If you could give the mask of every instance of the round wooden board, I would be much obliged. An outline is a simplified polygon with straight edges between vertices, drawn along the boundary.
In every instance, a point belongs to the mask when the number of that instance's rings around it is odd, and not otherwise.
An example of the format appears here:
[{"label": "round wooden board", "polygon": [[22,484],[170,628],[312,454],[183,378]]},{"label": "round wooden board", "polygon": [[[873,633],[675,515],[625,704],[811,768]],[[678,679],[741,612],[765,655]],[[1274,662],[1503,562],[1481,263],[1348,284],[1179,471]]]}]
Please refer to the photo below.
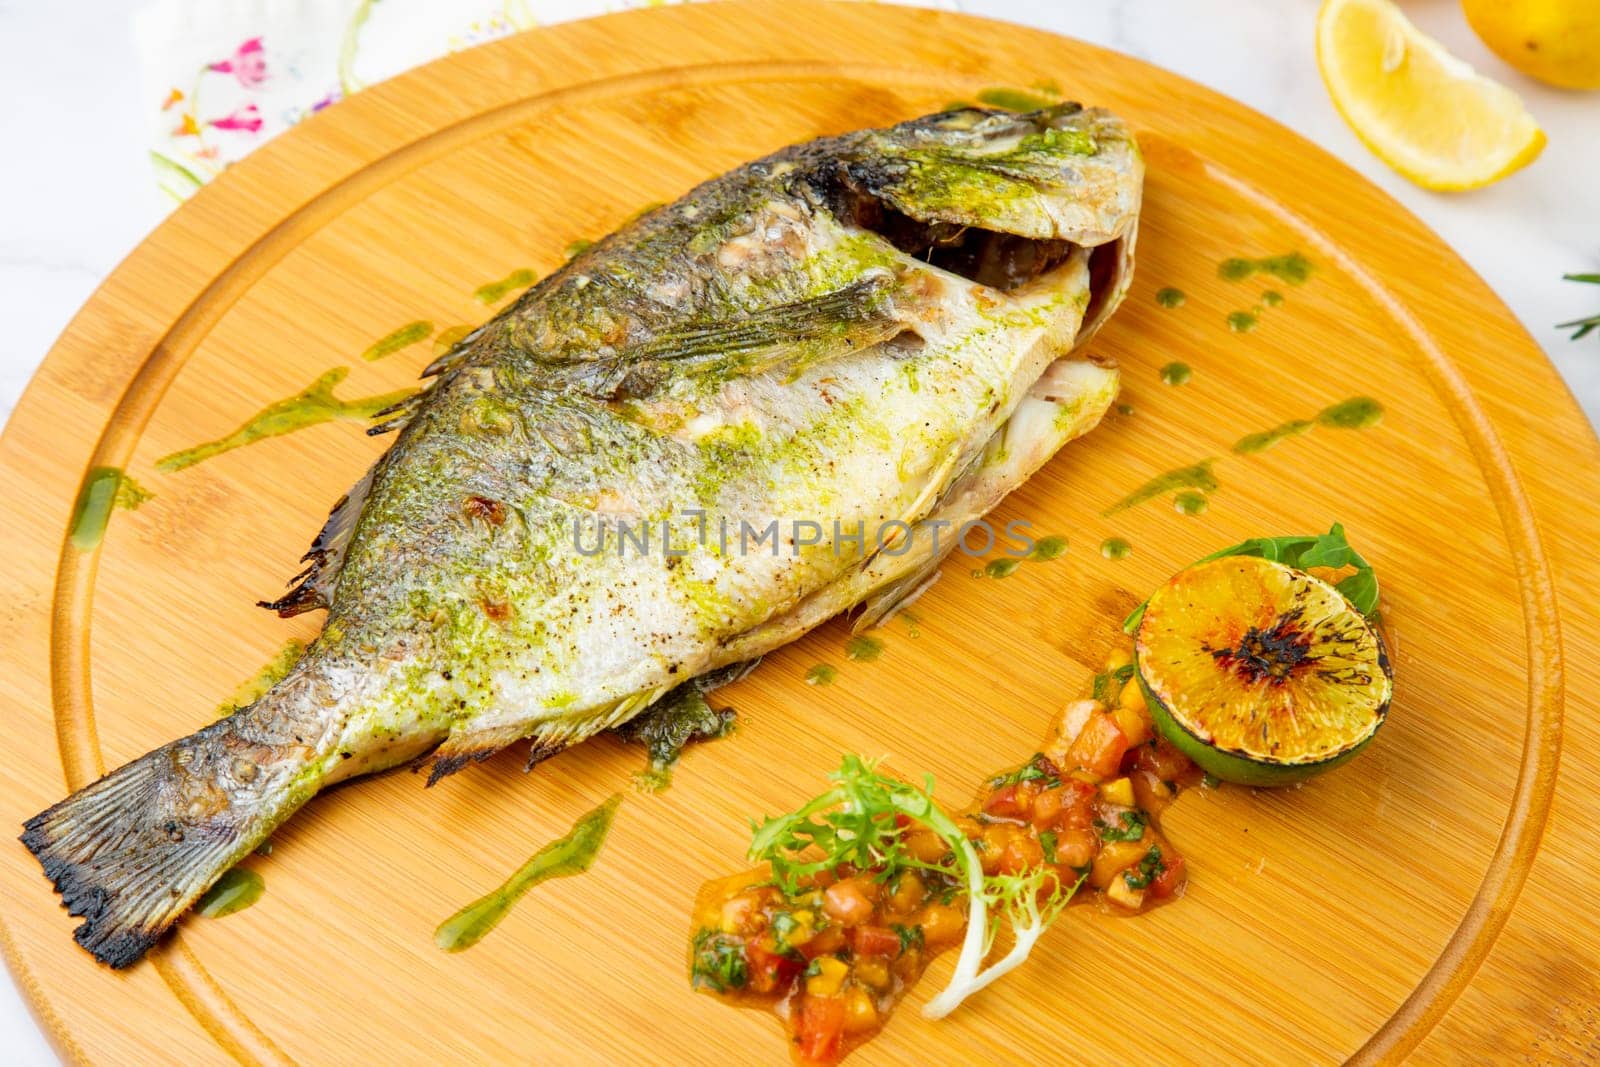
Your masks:
[{"label": "round wooden board", "polygon": [[[788,2],[640,11],[528,34],[459,54],[365,92],[262,149],[180,210],[122,265],[62,336],[5,430],[0,476],[10,506],[4,579],[4,817],[12,826],[104,770],[208,721],[219,701],[315,619],[284,623],[250,604],[281,587],[326,510],[383,446],[350,421],[322,425],[162,475],[156,458],[221,434],[335,366],[352,366],[342,397],[404,389],[430,355],[426,343],[370,364],[357,357],[375,339],[408,322],[474,323],[488,314],[474,289],[519,268],[548,272],[571,240],[598,235],[712,174],[797,139],[910,117],[989,88],[1047,81],[1134,121],[1150,164],[1136,286],[1093,350],[1120,363],[1131,408],[1062,453],[1000,513],[1071,539],[1068,555],[995,581],[958,555],[908,623],[890,623],[876,663],[849,662],[837,622],[775,656],[725,697],[742,715],[735,737],[691,753],[666,794],[629,796],[595,870],[538,888],[482,945],[457,956],[433,948],[432,928],[629,779],[642,757],[605,738],[524,774],[512,753],[425,791],[415,775],[391,774],[317,801],[277,835],[260,904],[225,920],[193,919],[146,964],[112,974],[72,945],[69,920],[20,844],[0,848],[6,956],[55,1042],[74,1062],[783,1063],[777,1024],[690,993],[684,963],[689,903],[701,877],[739,866],[751,815],[787,809],[816,790],[842,752],[887,753],[895,771],[936,774],[944,801],[959,805],[987,772],[1028,755],[1062,700],[1082,693],[1127,607],[1186,561],[1249,535],[1320,531],[1339,519],[1382,574],[1400,684],[1389,724],[1366,756],[1296,791],[1198,790],[1173,809],[1166,827],[1194,872],[1186,899],[1137,921],[1072,910],[1024,969],[940,1025],[918,1017],[921,989],[861,1062],[1305,1062],[1583,1055],[1600,1043],[1600,925],[1586,899],[1600,884],[1593,853],[1600,742],[1595,723],[1600,448],[1554,371],[1494,294],[1412,217],[1324,153],[1240,105],[1132,59],[1036,31],[941,12]],[[124,467],[156,497],[115,517],[98,551],[79,551],[65,536],[78,484],[98,464]],[[1370,430],[1315,429],[1256,456],[1230,453],[1236,439],[1362,393],[1381,399],[1386,415]],[[1104,509],[1154,473],[1213,457],[1219,486],[1203,516],[1179,515],[1166,496],[1106,518]],[[1303,286],[1219,278],[1221,259],[1297,251],[1316,265]],[[1225,322],[1272,285],[1288,297],[1242,335]],[[1194,367],[1189,385],[1164,386],[1157,369],[1175,359]],[[840,668],[832,687],[807,687],[805,669],[822,660]],[[1112,534],[1132,542],[1131,558],[1109,562],[1096,547]],[[1157,306],[1162,285],[1188,293],[1182,308]]]}]

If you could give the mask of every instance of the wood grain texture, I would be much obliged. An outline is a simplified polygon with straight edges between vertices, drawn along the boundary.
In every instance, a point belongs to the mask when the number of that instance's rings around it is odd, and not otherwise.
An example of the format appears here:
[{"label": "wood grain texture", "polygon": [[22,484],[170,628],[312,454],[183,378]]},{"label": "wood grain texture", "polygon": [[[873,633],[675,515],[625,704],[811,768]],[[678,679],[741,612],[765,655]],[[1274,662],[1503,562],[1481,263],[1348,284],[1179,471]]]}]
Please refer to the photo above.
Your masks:
[{"label": "wood grain texture", "polygon": [[[261,903],[225,920],[193,920],[147,964],[113,975],[73,946],[67,919],[21,845],[0,847],[4,950],[45,1027],[74,1063],[784,1062],[776,1024],[690,994],[683,972],[689,903],[702,877],[738,866],[750,815],[792,808],[848,750],[887,755],[897,771],[936,774],[944,801],[959,805],[988,771],[1031,753],[1054,707],[1082,692],[1126,608],[1181,564],[1243,536],[1318,530],[1339,519],[1382,574],[1399,684],[1390,723],[1361,760],[1295,791],[1194,793],[1168,815],[1168,833],[1191,860],[1191,891],[1177,905],[1129,922],[1075,909],[1045,940],[1031,965],[937,1026],[916,1016],[921,990],[861,1062],[1296,1062],[1580,1059],[1600,1046],[1600,922],[1583,900],[1600,882],[1592,856],[1600,783],[1595,715],[1600,447],[1554,371],[1496,297],[1420,223],[1340,164],[1268,120],[1178,77],[1082,43],[969,17],[900,8],[785,2],[642,11],[527,34],[451,57],[363,93],[267,146],[199,194],[135,251],[76,318],[40,370],[0,442],[10,562],[3,576],[0,807],[12,826],[102,771],[207,721],[219,701],[315,619],[282,622],[249,604],[280,589],[327,509],[383,445],[333,422],[160,475],[156,458],[220,434],[334,366],[352,366],[342,397],[404,388],[429,355],[426,343],[368,364],[358,354],[405,322],[475,323],[487,315],[473,290],[518,268],[549,271],[571,240],[595,236],[710,175],[796,139],[914,116],[992,86],[1048,81],[1134,121],[1150,164],[1135,290],[1093,347],[1121,364],[1131,407],[1053,461],[999,512],[1072,540],[1067,556],[995,581],[958,556],[918,608],[919,628],[891,622],[877,663],[848,662],[837,622],[778,654],[724,697],[742,713],[735,737],[689,755],[669,793],[628,799],[594,871],[540,887],[480,946],[454,957],[432,947],[432,928],[625,782],[642,757],[607,739],[583,745],[524,776],[512,753],[427,790],[400,772],[316,801],[276,836]],[[116,516],[99,551],[78,552],[64,538],[78,483],[93,465],[124,466],[157,497]],[[1381,398],[1386,417],[1369,431],[1318,428],[1255,457],[1230,454],[1234,440],[1359,393]],[[1211,457],[1221,485],[1204,516],[1179,515],[1164,498],[1106,518],[1107,506],[1154,473]],[[1220,279],[1219,260],[1300,250],[1317,265],[1306,285]],[[1271,286],[1287,296],[1244,335],[1225,322]],[[1189,385],[1163,386],[1158,368],[1176,358],[1195,368]],[[832,687],[806,687],[805,669],[822,660],[840,668]],[[1161,309],[1152,294],[1170,284],[1189,294],[1182,308]],[[1095,550],[1111,534],[1134,545],[1119,563]]]}]

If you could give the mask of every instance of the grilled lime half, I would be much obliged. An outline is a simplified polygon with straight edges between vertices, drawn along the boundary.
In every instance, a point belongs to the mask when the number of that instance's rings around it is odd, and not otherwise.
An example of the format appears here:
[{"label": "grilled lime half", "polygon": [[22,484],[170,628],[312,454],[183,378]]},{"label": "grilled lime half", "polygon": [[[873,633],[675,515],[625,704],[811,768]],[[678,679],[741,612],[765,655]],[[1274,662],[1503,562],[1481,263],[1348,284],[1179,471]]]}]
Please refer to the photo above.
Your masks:
[{"label": "grilled lime half", "polygon": [[1203,769],[1222,780],[1255,786],[1290,785],[1347,761],[1371,740],[1384,720],[1392,695],[1392,670],[1379,632],[1331,584],[1269,559],[1237,555],[1200,563],[1181,571],[1149,599],[1136,633],[1136,668],[1158,730]]}]

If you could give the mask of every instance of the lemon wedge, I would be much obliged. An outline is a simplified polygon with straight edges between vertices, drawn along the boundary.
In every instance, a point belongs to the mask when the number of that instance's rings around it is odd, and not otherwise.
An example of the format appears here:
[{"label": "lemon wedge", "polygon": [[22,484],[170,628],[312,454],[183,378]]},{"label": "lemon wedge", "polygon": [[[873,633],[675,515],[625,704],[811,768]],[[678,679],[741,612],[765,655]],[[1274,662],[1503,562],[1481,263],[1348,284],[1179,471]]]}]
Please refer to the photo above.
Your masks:
[{"label": "lemon wedge", "polygon": [[1544,147],[1546,137],[1514,92],[1484,77],[1414,27],[1390,0],[1324,0],[1317,19],[1317,55],[1322,77],[1338,111],[1368,148],[1403,176],[1428,189],[1463,190],[1485,186],[1532,162]]}]

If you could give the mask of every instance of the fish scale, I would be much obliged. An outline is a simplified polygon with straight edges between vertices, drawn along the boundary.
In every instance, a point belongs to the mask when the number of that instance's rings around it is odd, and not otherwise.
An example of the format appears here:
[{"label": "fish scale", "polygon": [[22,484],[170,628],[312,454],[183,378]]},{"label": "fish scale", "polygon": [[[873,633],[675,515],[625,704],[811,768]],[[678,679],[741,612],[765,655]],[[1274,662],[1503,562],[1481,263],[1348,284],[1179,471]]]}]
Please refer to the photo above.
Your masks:
[{"label": "fish scale", "polygon": [[794,146],[705,183],[584,250],[426,368],[432,386],[384,411],[372,432],[397,432],[393,445],[329,514],[289,592],[267,605],[285,615],[326,608],[325,626],[278,685],[228,718],[137,759],[26,822],[23,838],[81,925],[74,937],[100,960],[118,968],[135,962],[207,887],[318,791],[351,777],[425,758],[430,783],[526,738],[532,763],[636,716],[692,678],[757,658],[856,604],[875,622],[924,589],[956,541],[937,529],[977,520],[1066,442],[1095,426],[1117,392],[1116,369],[1073,355],[1127,291],[1143,166],[1128,129],[1109,113],[1064,104],[1023,115],[969,108]]}]

